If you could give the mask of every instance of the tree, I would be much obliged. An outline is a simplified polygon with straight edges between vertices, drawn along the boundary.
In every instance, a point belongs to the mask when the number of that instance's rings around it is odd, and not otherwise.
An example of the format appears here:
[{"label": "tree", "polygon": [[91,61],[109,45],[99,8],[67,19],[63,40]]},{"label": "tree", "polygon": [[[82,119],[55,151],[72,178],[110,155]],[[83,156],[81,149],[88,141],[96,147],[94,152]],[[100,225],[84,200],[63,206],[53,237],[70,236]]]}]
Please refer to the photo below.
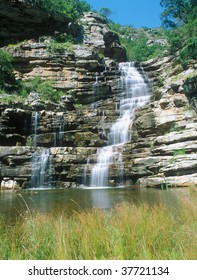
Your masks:
[{"label": "tree", "polygon": [[56,13],[62,13],[73,20],[75,20],[82,14],[90,10],[90,5],[84,1],[76,0],[36,0],[36,4],[38,5],[47,12],[51,14]]},{"label": "tree", "polygon": [[181,66],[186,67],[191,60],[195,60],[197,57],[197,21],[196,17],[197,11],[197,0],[161,0],[161,4],[165,9],[161,16],[164,26],[172,28],[168,33],[168,39],[170,47],[169,49],[171,54],[173,54],[178,51],[178,61],[183,65]]},{"label": "tree", "polygon": [[107,19],[111,14],[112,16],[112,11],[108,8],[103,7],[103,8],[100,9],[99,12],[103,17]]},{"label": "tree", "polygon": [[197,5],[197,0],[161,0],[160,4],[164,9],[163,13],[161,14],[161,18],[165,27],[175,28],[185,23],[188,23],[189,20],[194,19]]}]

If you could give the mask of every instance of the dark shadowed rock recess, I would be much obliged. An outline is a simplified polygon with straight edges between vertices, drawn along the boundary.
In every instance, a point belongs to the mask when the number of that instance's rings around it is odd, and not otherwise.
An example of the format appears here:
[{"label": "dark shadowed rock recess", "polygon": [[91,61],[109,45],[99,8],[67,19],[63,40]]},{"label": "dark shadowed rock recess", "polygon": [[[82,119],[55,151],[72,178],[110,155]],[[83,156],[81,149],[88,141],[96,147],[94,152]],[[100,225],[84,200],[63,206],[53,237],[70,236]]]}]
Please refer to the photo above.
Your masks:
[{"label": "dark shadowed rock recess", "polygon": [[[27,40],[9,48],[13,55],[14,71],[16,79],[27,80],[39,75],[45,80],[53,80],[56,89],[61,89],[64,93],[59,102],[42,101],[36,93],[32,92],[23,103],[15,101],[0,104],[0,185],[2,189],[25,188],[39,186],[38,180],[44,185],[50,181],[50,186],[58,188],[71,188],[83,186],[93,165],[98,148],[107,145],[107,135],[112,124],[120,115],[117,109],[121,95],[120,74],[118,63],[126,61],[125,49],[120,45],[118,35],[109,30],[104,19],[93,12],[86,14],[78,22],[82,43],[73,45],[73,50],[66,49],[64,53],[49,53],[48,46],[53,32],[64,27],[66,31],[69,25],[65,18],[49,18],[35,7],[27,7],[20,3],[13,3],[10,8],[7,1],[1,1],[0,8],[0,37],[4,39],[4,44],[13,39],[19,41],[23,38]],[[124,170],[124,186],[157,187],[161,188],[189,186],[197,184],[197,116],[194,97],[196,96],[196,64],[191,65],[187,70],[177,69],[171,56],[158,59],[153,59],[140,65],[136,63],[137,69],[141,72],[143,68],[149,80],[152,93],[151,102],[136,110],[134,121],[130,127],[131,133],[131,140],[122,147],[122,159]],[[116,166],[112,164],[108,169],[113,187],[120,185]],[[21,29],[25,25],[25,31]],[[49,20],[52,24],[48,25]]]}]

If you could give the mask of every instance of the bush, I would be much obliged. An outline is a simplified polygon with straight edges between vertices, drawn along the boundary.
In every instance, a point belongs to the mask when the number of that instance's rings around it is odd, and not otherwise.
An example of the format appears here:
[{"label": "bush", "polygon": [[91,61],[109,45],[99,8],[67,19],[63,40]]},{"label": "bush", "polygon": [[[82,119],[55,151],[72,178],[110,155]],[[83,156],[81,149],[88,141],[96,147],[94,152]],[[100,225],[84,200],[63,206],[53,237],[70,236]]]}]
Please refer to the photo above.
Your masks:
[{"label": "bush", "polygon": [[0,50],[0,88],[5,88],[9,83],[13,82],[14,78],[13,71],[12,61],[13,57],[12,56],[1,49]]},{"label": "bush", "polygon": [[48,45],[48,49],[49,53],[56,54],[54,53],[63,54],[66,52],[64,51],[73,52],[73,45],[72,43],[68,41],[63,43],[54,41],[52,42]]},{"label": "bush", "polygon": [[197,20],[195,20],[187,23],[180,27],[175,29],[168,32],[168,39],[170,47],[169,50],[170,54],[173,54],[178,51],[179,53],[178,61],[182,64],[183,67],[186,67],[189,62],[193,59],[195,60],[197,57],[197,38],[196,40],[197,34]]},{"label": "bush", "polygon": [[197,24],[196,13],[197,11],[196,0],[192,0],[184,1],[185,0],[178,1],[166,0],[162,0],[160,4],[164,7],[164,11],[161,16],[162,16],[164,26],[171,28],[168,33],[168,38],[170,46],[169,50],[172,55],[176,52],[180,53],[179,54],[178,60],[182,65],[185,68],[192,59],[196,59],[197,55]]},{"label": "bush", "polygon": [[194,59],[194,61],[197,57],[197,39],[195,38],[190,38],[192,39],[188,39],[186,43],[185,48],[184,46],[180,52],[179,59],[179,60],[181,63],[183,67],[187,65],[191,59]]},{"label": "bush", "polygon": [[40,76],[37,76],[33,79],[25,83],[23,82],[21,86],[20,94],[23,96],[26,96],[29,92],[33,91],[37,92],[42,100],[49,100],[54,102],[58,102],[61,96],[62,94],[63,96],[63,92],[59,91],[54,88],[54,84],[53,81],[49,80],[42,80]]},{"label": "bush", "polygon": [[147,43],[147,39],[146,37],[142,37],[138,39],[132,41],[131,39],[123,38],[121,38],[121,42],[122,44],[126,49],[127,55],[127,59],[133,61],[139,61],[139,62],[147,60],[152,58],[158,55],[163,53],[163,51],[167,48],[164,46],[158,45],[154,45],[148,46]]},{"label": "bush", "polygon": [[118,33],[119,37],[120,35],[121,44],[125,47],[127,55],[127,59],[141,62],[154,57],[158,55],[163,53],[163,52],[166,48],[166,46],[158,45],[160,44],[147,45],[147,43],[150,38],[154,40],[156,40],[160,38],[165,38],[165,31],[161,29],[150,30],[146,27],[138,29],[134,28],[131,26],[121,26],[120,24],[116,24],[116,23],[111,22],[108,24],[110,29],[114,32]]}]

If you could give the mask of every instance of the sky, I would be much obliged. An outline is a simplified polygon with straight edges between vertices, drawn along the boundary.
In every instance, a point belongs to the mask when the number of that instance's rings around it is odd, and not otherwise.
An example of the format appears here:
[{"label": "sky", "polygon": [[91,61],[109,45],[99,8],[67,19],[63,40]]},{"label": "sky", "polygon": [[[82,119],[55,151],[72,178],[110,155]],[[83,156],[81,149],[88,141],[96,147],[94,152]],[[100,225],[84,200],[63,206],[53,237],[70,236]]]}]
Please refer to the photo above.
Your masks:
[{"label": "sky", "polygon": [[137,28],[142,27],[146,27],[151,28],[156,27],[160,27],[161,25],[160,15],[162,11],[162,7],[160,5],[160,0],[85,0],[94,10],[98,10],[104,7],[110,9],[113,13],[109,18],[116,23],[120,23],[122,25],[130,25]]}]

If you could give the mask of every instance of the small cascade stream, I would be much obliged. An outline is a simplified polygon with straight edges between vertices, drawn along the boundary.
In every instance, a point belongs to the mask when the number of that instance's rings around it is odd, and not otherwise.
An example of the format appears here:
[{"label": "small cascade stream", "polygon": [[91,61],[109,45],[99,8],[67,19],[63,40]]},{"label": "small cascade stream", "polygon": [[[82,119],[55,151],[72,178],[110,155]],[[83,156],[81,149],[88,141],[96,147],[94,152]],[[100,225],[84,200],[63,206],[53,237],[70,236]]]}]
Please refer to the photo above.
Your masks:
[{"label": "small cascade stream", "polygon": [[51,166],[51,162],[50,158],[49,149],[43,148],[43,149],[35,151],[32,156],[32,165],[31,184],[31,188],[51,188],[52,186],[52,178],[51,171],[52,167]]},{"label": "small cascade stream", "polygon": [[37,146],[37,130],[38,126],[39,118],[38,112],[34,111],[35,112],[32,112],[31,124],[32,136],[33,134],[32,142],[33,146]]},{"label": "small cascade stream", "polygon": [[54,143],[54,147],[61,147],[63,145],[64,131],[64,119],[62,117],[58,117],[53,124],[53,129]]},{"label": "small cascade stream", "polygon": [[121,82],[122,94],[120,99],[119,110],[120,116],[113,124],[108,135],[108,146],[101,148],[97,150],[97,156],[96,163],[91,171],[90,182],[90,187],[110,187],[110,182],[109,169],[110,165],[115,164],[118,170],[119,184],[121,185],[123,181],[124,172],[123,168],[122,151],[122,147],[125,143],[129,141],[131,137],[130,132],[131,134],[132,121],[134,118],[135,110],[145,105],[149,101],[150,97],[150,93],[147,85],[144,79],[143,74],[143,69],[139,72],[137,68],[134,67],[134,63],[129,62],[125,63],[119,63],[119,69],[121,73],[120,84]]},{"label": "small cascade stream", "polygon": [[95,81],[93,85],[93,90],[94,96],[99,95],[99,83],[98,78],[98,74],[96,71],[95,77]]},{"label": "small cascade stream", "polygon": [[48,148],[41,147],[37,147],[37,139],[39,120],[39,116],[38,112],[32,112],[32,119],[31,123],[32,127],[32,144],[35,149],[34,153],[32,154],[31,165],[31,177],[30,188],[34,188],[38,189],[45,188],[51,188],[52,186],[52,175],[51,169],[52,171],[51,157]]}]

